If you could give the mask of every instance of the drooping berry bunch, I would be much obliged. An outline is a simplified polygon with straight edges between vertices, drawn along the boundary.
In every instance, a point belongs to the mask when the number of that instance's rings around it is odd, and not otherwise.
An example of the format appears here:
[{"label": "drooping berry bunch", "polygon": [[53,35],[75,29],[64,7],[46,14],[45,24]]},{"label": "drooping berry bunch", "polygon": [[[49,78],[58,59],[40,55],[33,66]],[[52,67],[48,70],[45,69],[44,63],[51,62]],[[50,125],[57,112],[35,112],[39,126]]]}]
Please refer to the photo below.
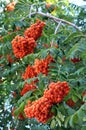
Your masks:
[{"label": "drooping berry bunch", "polygon": [[[25,72],[22,76],[23,79],[26,80],[29,78],[32,78],[37,77],[38,74],[41,73],[45,75],[49,74],[48,73],[49,65],[53,60],[53,57],[49,55],[46,57],[47,58],[41,60],[37,59],[35,61],[33,66],[28,65],[28,66],[25,71]],[[24,86],[28,86],[26,87],[24,87],[20,94],[21,95],[22,95],[31,90],[30,88],[29,90],[29,87],[33,88],[30,86],[36,86],[34,85],[37,81],[38,83],[38,79],[36,79],[33,81],[28,85],[28,84]]]},{"label": "drooping berry bunch", "polygon": [[50,111],[52,104],[53,103],[49,102],[47,98],[42,97],[37,100],[32,102],[32,104],[29,100],[28,103],[27,107],[26,105],[24,111],[27,117],[30,118],[36,118],[39,122],[46,123],[48,119],[52,116],[52,113]]},{"label": "drooping berry bunch", "polygon": [[28,54],[29,54],[33,53],[36,46],[37,46],[36,41],[42,34],[43,28],[45,24],[45,23],[39,20],[34,24],[32,25],[27,29],[26,30],[24,33],[24,37],[22,36],[17,36],[13,39],[11,43],[12,43],[12,47],[14,54],[16,58],[22,58]]},{"label": "drooping berry bunch", "polygon": [[36,23],[31,25],[30,27],[26,29],[24,33],[25,37],[32,38],[35,40],[37,40],[42,34],[43,27],[45,26],[45,23],[39,20],[38,19]]},{"label": "drooping berry bunch", "polygon": [[52,82],[52,84],[51,82],[48,88],[50,89],[45,90],[44,93],[44,97],[48,99],[49,100],[51,101],[49,102],[56,103],[60,103],[63,99],[69,92],[70,89],[68,83],[66,82],[62,82],[58,81],[57,83]]},{"label": "drooping berry bunch", "polygon": [[21,97],[22,96],[29,91],[33,89],[34,89],[38,88],[36,86],[31,84],[25,83],[24,87],[20,93]]},{"label": "drooping berry bunch", "polygon": [[49,65],[52,61],[53,63],[53,57],[49,55],[46,57],[46,58],[41,60],[37,59],[35,60],[34,65],[35,70],[37,74],[41,73],[45,75],[47,75],[49,70]]},{"label": "drooping berry bunch", "polygon": [[50,89],[45,90],[44,93],[43,97],[42,97],[37,100],[32,102],[32,104],[29,100],[27,107],[26,105],[24,111],[27,117],[30,118],[36,118],[39,122],[46,123],[50,117],[54,116],[53,115],[50,110],[51,110],[52,105],[58,103],[62,102],[63,98],[69,93],[70,87],[69,87],[67,82],[60,82],[60,81],[56,83],[53,82],[52,84],[51,82],[48,88]]},{"label": "drooping berry bunch", "polygon": [[28,54],[30,54],[34,52],[34,49],[37,45],[34,39],[32,38],[25,38],[21,36],[16,36],[12,41],[12,47],[15,57],[20,58],[22,58]]},{"label": "drooping berry bunch", "polygon": [[32,78],[37,76],[37,72],[36,74],[34,67],[29,65],[28,66],[25,71],[25,72],[22,76],[23,79],[25,80],[29,78]]},{"label": "drooping berry bunch", "polygon": [[[23,79],[25,80],[29,78],[33,78],[37,76],[37,72],[36,74],[34,67],[29,65],[28,66],[25,71],[25,72],[22,76]],[[27,92],[31,90],[36,88],[36,87],[35,83],[39,80],[37,79],[36,78],[33,82],[32,80],[30,84],[26,83],[20,93],[21,97],[22,96]]]},{"label": "drooping berry bunch", "polygon": [[48,74],[49,64],[53,61],[53,57],[49,55],[44,59],[40,60],[39,59],[35,59],[34,65],[32,66],[28,65],[28,66],[25,71],[25,72],[22,76],[22,77],[25,81],[26,79],[35,77],[40,73],[47,75]]}]

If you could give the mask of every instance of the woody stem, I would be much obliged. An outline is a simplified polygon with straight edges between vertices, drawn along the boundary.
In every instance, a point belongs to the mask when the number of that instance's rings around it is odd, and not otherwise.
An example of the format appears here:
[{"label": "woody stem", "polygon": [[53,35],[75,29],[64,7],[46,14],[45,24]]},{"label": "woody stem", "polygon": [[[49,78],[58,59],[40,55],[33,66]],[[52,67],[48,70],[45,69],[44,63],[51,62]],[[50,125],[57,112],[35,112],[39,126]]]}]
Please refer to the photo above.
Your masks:
[{"label": "woody stem", "polygon": [[46,14],[42,12],[33,12],[35,13],[31,13],[31,15],[35,15],[36,14],[47,17],[54,20],[55,21],[59,22],[70,25],[71,26],[72,26],[79,31],[81,31],[79,27],[73,23],[70,22],[66,20],[62,19],[56,17],[51,15],[52,14]]}]

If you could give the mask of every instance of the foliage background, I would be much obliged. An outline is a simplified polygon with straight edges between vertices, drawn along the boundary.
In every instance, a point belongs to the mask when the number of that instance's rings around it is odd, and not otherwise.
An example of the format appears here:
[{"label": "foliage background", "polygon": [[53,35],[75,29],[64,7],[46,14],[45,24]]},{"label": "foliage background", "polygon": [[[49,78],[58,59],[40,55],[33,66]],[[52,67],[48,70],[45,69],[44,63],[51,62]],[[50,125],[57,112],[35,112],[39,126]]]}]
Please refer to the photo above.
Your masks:
[{"label": "foliage background", "polygon": [[[24,130],[28,129],[35,130],[43,130],[54,129],[63,130],[67,129],[76,130],[86,130],[86,104],[79,105],[82,101],[86,102],[86,97],[82,98],[82,92],[86,90],[86,33],[86,15],[85,17],[86,12],[85,8],[82,8],[75,5],[69,4],[67,0],[63,1],[51,1],[53,4],[48,10],[46,7],[46,2],[51,2],[49,0],[43,1],[45,0],[19,0],[15,7],[14,11],[10,12],[6,10],[7,2],[0,2],[0,7],[2,11],[0,15],[0,36],[4,37],[0,41],[0,56],[2,56],[0,60],[0,116],[0,128],[4,130],[16,129],[17,130],[19,129]],[[27,98],[29,98],[29,94],[22,97],[20,95],[20,91],[22,90],[24,82],[21,77],[21,73],[23,73],[28,64],[33,64],[35,58],[42,58],[46,57],[49,52],[55,57],[56,63],[54,64],[55,68],[50,70],[48,77],[44,77],[41,73],[38,77],[40,81],[39,84],[39,88],[41,89],[42,94],[44,89],[42,86],[47,85],[50,79],[55,82],[59,80],[62,81],[67,81],[71,87],[71,91],[68,97],[64,101],[64,102],[56,107],[58,108],[57,113],[58,115],[53,119],[46,125],[39,123],[34,119],[30,120],[29,119],[21,120],[16,119],[18,118],[13,119],[11,112],[14,106],[20,107],[22,101],[26,101]],[[35,23],[36,19],[40,19],[46,22],[46,25],[43,31],[43,36],[38,39],[37,43],[38,45],[36,49],[34,54],[28,55],[20,60],[15,58],[12,49],[11,42],[16,35],[23,35],[24,30],[32,24]],[[66,24],[61,24],[56,33],[55,34],[55,30],[58,25],[58,23],[47,17],[36,15],[31,16],[31,13],[36,11],[36,9],[46,14],[50,14],[54,16],[71,22],[77,25],[81,30],[81,31],[76,30],[75,28]],[[68,98],[70,98],[77,103],[76,104],[75,107],[72,108],[65,104]],[[79,63],[71,63],[71,58],[76,58],[74,57],[78,57],[82,59]],[[49,47],[52,42],[60,47],[56,48],[53,44],[53,46],[48,48],[42,46],[47,44]],[[15,62],[11,63],[9,61],[7,58],[8,55],[12,55],[11,56]],[[22,29],[15,31],[16,27],[20,27]],[[16,97],[13,96],[13,92],[16,92]],[[53,11],[53,6],[57,8]],[[40,91],[36,96],[37,96],[40,95]],[[26,127],[28,124],[30,128]],[[66,61],[65,59],[66,56]]]}]

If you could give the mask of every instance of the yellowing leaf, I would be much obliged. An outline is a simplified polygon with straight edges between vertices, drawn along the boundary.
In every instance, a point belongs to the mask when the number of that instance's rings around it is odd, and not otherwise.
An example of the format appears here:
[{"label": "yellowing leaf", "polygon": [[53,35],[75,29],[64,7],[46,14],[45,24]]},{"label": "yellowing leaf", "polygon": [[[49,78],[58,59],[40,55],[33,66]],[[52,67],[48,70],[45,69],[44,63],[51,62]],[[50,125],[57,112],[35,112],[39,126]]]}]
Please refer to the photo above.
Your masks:
[{"label": "yellowing leaf", "polygon": [[55,11],[51,11],[53,12],[50,14],[55,15],[56,15],[56,10],[53,10]]},{"label": "yellowing leaf", "polygon": [[58,0],[46,0],[47,3],[54,4],[58,2]]}]

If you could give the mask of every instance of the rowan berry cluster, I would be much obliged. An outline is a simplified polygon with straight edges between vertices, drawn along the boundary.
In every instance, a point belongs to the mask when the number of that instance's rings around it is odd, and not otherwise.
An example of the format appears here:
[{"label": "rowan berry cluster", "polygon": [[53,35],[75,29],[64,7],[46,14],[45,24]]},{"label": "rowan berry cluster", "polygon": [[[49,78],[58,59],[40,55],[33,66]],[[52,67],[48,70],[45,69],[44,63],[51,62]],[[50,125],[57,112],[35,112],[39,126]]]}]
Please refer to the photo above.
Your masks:
[{"label": "rowan berry cluster", "polygon": [[47,75],[49,70],[48,71],[49,67],[49,64],[54,61],[53,60],[52,56],[48,55],[46,58],[41,60],[37,59],[35,60],[34,65],[35,71],[37,74],[41,73],[45,75]]},{"label": "rowan berry cluster", "polygon": [[45,23],[39,20],[37,20],[37,22],[29,27],[29,28],[26,29],[24,33],[25,37],[32,38],[35,40],[37,40],[42,34],[43,27],[45,26]]},{"label": "rowan berry cluster", "polygon": [[32,102],[32,104],[29,100],[28,103],[27,107],[26,105],[24,111],[27,117],[30,118],[36,118],[39,122],[46,123],[48,119],[52,116],[52,113],[50,111],[52,104],[53,103],[49,102],[47,98],[42,97],[37,100]]},{"label": "rowan berry cluster", "polygon": [[57,83],[53,83],[55,82],[50,83],[50,84],[48,88],[50,89],[45,90],[44,93],[44,97],[48,99],[49,100],[51,101],[49,102],[56,103],[60,103],[63,99],[69,92],[70,89],[67,82],[62,82],[58,81]]},{"label": "rowan berry cluster", "polygon": [[45,59],[39,60],[40,59],[35,59],[34,65],[32,66],[28,65],[28,66],[25,71],[25,72],[22,76],[23,79],[25,80],[26,79],[35,77],[40,73],[47,75],[48,73],[49,65],[53,60],[53,59],[49,54]]},{"label": "rowan berry cluster", "polygon": [[25,83],[24,87],[20,93],[21,97],[22,96],[29,91],[33,89],[36,89],[36,86],[31,84]]},{"label": "rowan berry cluster", "polygon": [[34,52],[34,49],[37,45],[34,39],[32,38],[25,38],[21,36],[16,36],[12,41],[12,47],[15,57],[20,58],[22,58],[28,54],[30,54]]},{"label": "rowan berry cluster", "polygon": [[[49,54],[46,58],[41,60],[37,59],[35,61],[34,65],[32,66],[29,65],[26,69],[25,72],[22,76],[22,77],[25,81],[26,79],[36,77],[39,73],[43,73],[43,74],[47,75],[48,73],[49,64],[53,61],[53,59]],[[26,84],[23,89],[20,93],[21,96],[22,94],[22,96],[27,92],[34,88],[33,84],[34,86],[34,82],[35,84],[38,80],[37,79],[32,82],[30,83],[32,84]]]},{"label": "rowan berry cluster", "polygon": [[29,78],[32,78],[37,76],[37,72],[36,74],[34,67],[29,65],[28,66],[25,71],[25,72],[22,76],[23,79],[25,80]]},{"label": "rowan berry cluster", "polygon": [[39,20],[34,24],[29,27],[29,29],[28,27],[24,33],[24,37],[22,36],[17,36],[13,39],[11,43],[12,43],[12,47],[14,54],[16,58],[22,58],[28,54],[29,54],[33,53],[36,46],[37,46],[36,41],[42,34],[43,26],[44,28],[45,23],[40,20]]},{"label": "rowan berry cluster", "polygon": [[24,111],[27,117],[30,118],[36,118],[39,122],[46,123],[50,117],[51,118],[53,115],[54,114],[50,112],[52,111],[50,111],[53,104],[60,103],[63,99],[69,92],[70,89],[67,82],[62,82],[58,81],[60,82],[54,83],[54,82],[50,84],[48,88],[50,89],[45,90],[44,93],[43,97],[42,97],[37,100],[32,102],[32,104],[29,100],[28,103],[27,107],[26,105]]}]

